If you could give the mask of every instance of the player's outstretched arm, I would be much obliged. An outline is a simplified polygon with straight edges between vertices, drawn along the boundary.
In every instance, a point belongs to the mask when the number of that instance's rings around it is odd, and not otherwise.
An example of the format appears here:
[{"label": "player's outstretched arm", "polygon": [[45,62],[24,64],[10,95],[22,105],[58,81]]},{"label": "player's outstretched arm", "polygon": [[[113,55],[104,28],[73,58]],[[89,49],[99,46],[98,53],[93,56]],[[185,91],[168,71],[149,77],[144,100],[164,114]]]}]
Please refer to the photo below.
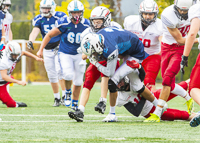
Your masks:
[{"label": "player's outstretched arm", "polygon": [[200,28],[200,20],[199,18],[195,18],[193,19],[192,19],[190,28],[187,39],[186,38],[185,48],[184,46],[184,51],[183,55],[188,57],[194,43],[195,41],[196,43],[196,36]]},{"label": "player's outstretched arm", "polygon": [[34,51],[33,43],[40,32],[40,29],[38,27],[34,27],[32,31],[29,36],[29,40],[27,44],[27,46],[29,49],[33,49]]},{"label": "player's outstretched arm", "polygon": [[48,44],[51,39],[52,38],[61,34],[60,30],[57,28],[55,27],[47,33],[44,38],[41,44],[39,51],[37,52],[37,56],[41,58],[43,54],[43,50],[47,44]]},{"label": "player's outstretched arm", "polygon": [[20,85],[25,86],[26,84],[26,82],[17,80],[12,78],[11,77],[7,75],[7,69],[3,70],[0,70],[1,75],[3,80],[4,80],[11,83],[16,83]]},{"label": "player's outstretched arm", "polygon": [[27,51],[22,51],[22,54],[20,55],[23,55],[33,58],[38,61],[44,62],[45,61],[41,58],[40,58],[33,54]]}]

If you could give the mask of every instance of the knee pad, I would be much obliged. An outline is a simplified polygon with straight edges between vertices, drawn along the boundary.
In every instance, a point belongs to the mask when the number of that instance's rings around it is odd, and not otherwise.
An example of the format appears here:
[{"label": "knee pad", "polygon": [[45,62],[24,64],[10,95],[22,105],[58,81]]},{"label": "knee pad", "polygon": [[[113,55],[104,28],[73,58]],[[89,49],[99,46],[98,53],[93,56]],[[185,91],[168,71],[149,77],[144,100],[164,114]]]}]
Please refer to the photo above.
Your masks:
[{"label": "knee pad", "polygon": [[108,88],[110,92],[110,93],[114,93],[117,92],[118,87],[117,86],[111,79],[109,79],[108,84]]},{"label": "knee pad", "polygon": [[58,82],[58,78],[49,78],[49,81],[52,83],[57,83]]},{"label": "knee pad", "polygon": [[140,94],[141,93],[145,90],[145,86],[143,84],[143,86],[140,90],[136,91],[136,92]]},{"label": "knee pad", "polygon": [[162,85],[166,86],[170,86],[171,87],[172,78],[170,76],[166,76],[162,78],[164,79],[163,80]]}]

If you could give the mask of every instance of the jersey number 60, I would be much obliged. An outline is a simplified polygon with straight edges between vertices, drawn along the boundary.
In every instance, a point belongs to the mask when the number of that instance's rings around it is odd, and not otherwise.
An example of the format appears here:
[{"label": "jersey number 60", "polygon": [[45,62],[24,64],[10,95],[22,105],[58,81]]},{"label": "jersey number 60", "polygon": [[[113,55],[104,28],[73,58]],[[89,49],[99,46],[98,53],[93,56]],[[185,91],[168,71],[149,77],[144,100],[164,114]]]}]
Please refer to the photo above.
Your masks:
[{"label": "jersey number 60", "polygon": [[81,33],[78,33],[76,34],[72,32],[70,32],[69,34],[68,32],[67,38],[70,43],[74,43],[74,42],[78,44],[80,43],[80,37]]}]

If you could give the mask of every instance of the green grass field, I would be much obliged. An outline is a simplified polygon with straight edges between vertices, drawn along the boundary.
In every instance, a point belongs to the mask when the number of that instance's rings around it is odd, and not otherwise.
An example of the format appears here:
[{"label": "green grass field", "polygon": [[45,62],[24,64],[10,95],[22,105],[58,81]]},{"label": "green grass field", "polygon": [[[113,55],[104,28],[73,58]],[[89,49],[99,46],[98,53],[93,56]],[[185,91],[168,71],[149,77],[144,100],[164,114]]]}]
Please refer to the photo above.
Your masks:
[{"label": "green grass field", "polygon": [[[56,107],[52,107],[54,98],[53,97],[51,87],[48,85],[28,85],[25,87],[15,85],[10,88],[10,93],[15,100],[24,102],[29,106],[26,108],[8,108],[2,104],[0,106],[0,117],[3,119],[0,123],[0,141],[3,142],[100,142],[145,142],[160,142],[164,143],[173,142],[188,143],[195,142],[200,142],[200,127],[192,128],[189,126],[189,122],[185,121],[162,121],[159,123],[143,123],[144,118],[142,117],[137,118],[132,116],[122,107],[121,108],[117,107],[116,112],[119,122],[113,123],[105,123],[101,120],[105,118],[109,111],[109,100],[107,103],[107,109],[105,114],[100,114],[94,111],[94,107],[98,101],[100,96],[100,85],[95,85],[93,89],[88,103],[85,110],[84,122],[79,123],[69,118],[67,113],[71,110],[65,106]],[[186,105],[183,105],[185,100],[179,97],[177,97],[167,104],[171,108],[186,110]],[[195,110],[196,112],[200,110],[197,104],[195,104]]]}]

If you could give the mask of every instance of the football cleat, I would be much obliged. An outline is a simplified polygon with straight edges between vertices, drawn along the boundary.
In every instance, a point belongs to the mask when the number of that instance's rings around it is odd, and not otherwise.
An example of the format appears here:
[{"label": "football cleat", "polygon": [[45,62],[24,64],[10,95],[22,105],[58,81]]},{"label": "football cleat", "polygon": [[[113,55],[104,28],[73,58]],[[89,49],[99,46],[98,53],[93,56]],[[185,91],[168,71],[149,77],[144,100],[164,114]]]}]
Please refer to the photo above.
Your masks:
[{"label": "football cleat", "polygon": [[187,105],[187,109],[190,116],[194,110],[194,100],[192,98],[185,103]]},{"label": "football cleat", "polygon": [[197,127],[200,123],[200,112],[198,112],[196,116],[191,119],[190,124],[191,127]]},{"label": "football cleat", "polygon": [[100,98],[100,100],[98,104],[96,105],[94,109],[96,110],[94,111],[97,111],[102,114],[104,114],[104,113],[106,109],[106,102],[101,99],[103,98]]},{"label": "football cleat", "polygon": [[64,102],[65,96],[62,96],[62,98],[60,102],[61,102],[61,105],[65,106]]},{"label": "football cleat", "polygon": [[160,120],[159,116],[158,116],[155,114],[152,113],[150,114],[151,116],[143,121],[144,122],[160,122]]},{"label": "football cleat", "polygon": [[55,97],[53,107],[59,107],[61,104],[60,99],[56,98]]},{"label": "football cleat", "polygon": [[71,90],[70,92],[66,92],[64,101],[64,105],[67,107],[69,107],[71,104]]},{"label": "football cleat", "polygon": [[117,122],[118,120],[116,116],[117,115],[111,114],[110,113],[106,116],[107,117],[102,120],[104,122]]},{"label": "football cleat", "polygon": [[27,107],[27,104],[26,104],[22,102],[16,102],[19,108],[20,107]]},{"label": "football cleat", "polygon": [[78,122],[83,122],[83,119],[84,115],[82,111],[80,111],[80,109],[75,110],[77,111],[69,111],[68,114],[71,119],[74,119]]}]

